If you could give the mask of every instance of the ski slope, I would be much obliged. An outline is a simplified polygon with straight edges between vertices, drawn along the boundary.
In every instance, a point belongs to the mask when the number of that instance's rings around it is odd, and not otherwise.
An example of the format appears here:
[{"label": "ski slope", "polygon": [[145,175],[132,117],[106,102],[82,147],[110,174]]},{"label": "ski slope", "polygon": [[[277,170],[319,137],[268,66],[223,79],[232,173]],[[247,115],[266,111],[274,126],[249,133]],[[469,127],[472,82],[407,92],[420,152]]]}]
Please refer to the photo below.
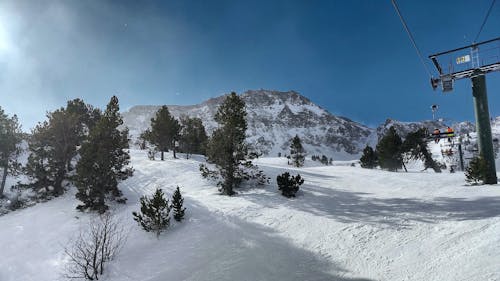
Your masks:
[{"label": "ski slope", "polygon": [[[259,188],[243,187],[235,197],[220,196],[215,185],[201,178],[197,167],[203,159],[167,159],[163,161],[149,161],[144,151],[131,150],[134,176],[119,185],[128,199],[126,205],[113,205],[112,209],[129,230],[127,243],[116,259],[110,263],[103,280],[119,281],[208,280],[398,280],[500,280],[500,186],[465,187],[463,172],[454,174],[411,171],[407,173],[395,173],[351,167],[348,162],[336,162],[334,166],[321,166],[309,161],[304,169],[287,166],[285,158],[263,158],[256,161],[271,179],[271,185]],[[63,197],[0,217],[0,281],[27,280],[48,281],[59,280],[66,261],[62,248],[93,214],[76,212],[77,203],[72,189]],[[131,212],[139,210],[139,199],[141,195],[152,193],[156,187],[162,187],[170,197],[177,184],[181,187],[187,209],[187,219],[181,223],[173,222],[170,228],[157,239],[154,234],[144,232],[132,218]],[[278,193],[275,181],[276,175],[287,170],[300,174],[306,179],[297,198],[287,199]]]}]

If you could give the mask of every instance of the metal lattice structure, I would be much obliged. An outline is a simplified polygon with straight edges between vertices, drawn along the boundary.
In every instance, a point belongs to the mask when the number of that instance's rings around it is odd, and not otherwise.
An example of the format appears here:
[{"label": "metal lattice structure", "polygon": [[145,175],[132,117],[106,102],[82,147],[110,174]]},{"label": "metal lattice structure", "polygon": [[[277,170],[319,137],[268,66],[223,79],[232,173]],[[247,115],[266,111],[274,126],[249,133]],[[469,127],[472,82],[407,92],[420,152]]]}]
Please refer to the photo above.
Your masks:
[{"label": "metal lattice structure", "polygon": [[476,128],[480,155],[484,160],[486,164],[486,169],[484,183],[489,184],[497,184],[497,179],[494,154],[486,87],[486,80],[485,75],[491,72],[500,71],[500,37],[493,39],[463,47],[439,53],[429,56],[437,70],[439,74],[439,78],[431,78],[431,84],[434,90],[441,85],[442,92],[452,92],[455,80],[470,78],[472,82],[473,97],[476,122]]},{"label": "metal lattice structure", "polygon": [[437,70],[439,74],[439,78],[431,78],[431,84],[434,90],[441,85],[441,90],[444,92],[449,92],[453,90],[455,80],[467,78],[472,78],[478,71],[482,74],[484,74],[496,71],[500,71],[500,37],[463,47],[435,54],[429,56]]}]

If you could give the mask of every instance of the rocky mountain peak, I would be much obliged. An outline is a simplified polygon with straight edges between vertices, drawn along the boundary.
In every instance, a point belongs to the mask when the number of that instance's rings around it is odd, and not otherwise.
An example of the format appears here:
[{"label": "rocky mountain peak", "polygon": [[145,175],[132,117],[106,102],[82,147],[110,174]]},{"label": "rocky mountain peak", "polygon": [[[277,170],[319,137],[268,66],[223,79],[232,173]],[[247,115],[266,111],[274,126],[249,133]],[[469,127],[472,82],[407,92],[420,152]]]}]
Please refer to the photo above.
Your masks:
[{"label": "rocky mountain peak", "polygon": [[[289,154],[289,140],[297,134],[301,137],[304,145],[309,154],[321,154],[338,159],[352,159],[358,156],[366,144],[372,142],[371,138],[373,130],[363,125],[343,117],[334,116],[307,98],[294,91],[276,91],[260,89],[247,91],[240,95],[246,105],[248,127],[247,134],[247,140],[257,151],[266,155]],[[201,118],[209,134],[217,127],[217,123],[213,119],[218,107],[224,101],[225,95],[210,99],[197,105],[187,106],[169,105],[169,109],[174,116],[178,118],[182,115]],[[129,128],[133,138],[138,136],[144,130],[149,127],[149,122],[160,106],[136,106],[123,113],[125,125]]]}]

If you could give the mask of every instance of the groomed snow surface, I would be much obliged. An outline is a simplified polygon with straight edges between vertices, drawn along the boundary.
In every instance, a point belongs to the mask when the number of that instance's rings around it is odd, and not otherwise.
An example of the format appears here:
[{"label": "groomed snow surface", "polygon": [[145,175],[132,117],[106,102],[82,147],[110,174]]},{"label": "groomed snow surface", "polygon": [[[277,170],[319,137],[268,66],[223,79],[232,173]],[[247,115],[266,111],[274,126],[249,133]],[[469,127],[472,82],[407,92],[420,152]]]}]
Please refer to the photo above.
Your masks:
[{"label": "groomed snow surface", "polygon": [[[215,186],[200,177],[198,167],[202,159],[168,159],[164,162],[147,160],[146,151],[131,151],[135,175],[119,185],[128,199],[126,205],[112,205],[112,211],[126,226],[129,232],[127,243],[115,260],[110,263],[102,280],[124,281],[205,280],[419,280],[500,280],[500,186],[465,186],[463,173],[451,174],[413,171],[396,173],[352,167],[343,162],[333,166],[319,166],[308,163],[308,167],[297,169],[288,166],[285,158],[261,158],[256,162],[271,178],[271,185],[259,188],[244,187],[233,197],[219,195]],[[76,211],[75,191],[71,190],[65,196],[5,215],[0,217],[0,281],[32,280],[41,281],[60,280],[66,260],[62,249],[92,215]],[[187,219],[181,223],[173,222],[170,228],[157,239],[154,234],[144,232],[132,218],[131,211],[139,211],[139,199],[141,195],[152,193],[156,187],[163,188],[170,197],[177,184],[181,187],[187,209]],[[293,174],[299,173],[306,179],[297,198],[287,199],[278,193],[275,181],[276,175],[288,170]]]}]

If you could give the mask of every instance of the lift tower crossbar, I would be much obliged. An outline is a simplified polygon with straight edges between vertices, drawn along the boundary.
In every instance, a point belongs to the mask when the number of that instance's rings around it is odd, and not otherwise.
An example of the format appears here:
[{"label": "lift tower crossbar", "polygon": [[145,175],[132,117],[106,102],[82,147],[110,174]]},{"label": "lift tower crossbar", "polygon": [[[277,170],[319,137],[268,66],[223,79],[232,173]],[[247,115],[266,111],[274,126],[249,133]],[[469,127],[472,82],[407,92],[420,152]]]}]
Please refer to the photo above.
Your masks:
[{"label": "lift tower crossbar", "polygon": [[[480,155],[482,156],[486,163],[487,169],[484,181],[485,184],[497,184],[497,180],[492,137],[486,87],[486,83],[485,74],[496,71],[500,71],[500,37],[494,39],[447,51],[435,54],[429,56],[439,73],[439,78],[431,78],[431,84],[434,90],[440,85],[443,92],[445,93],[453,90],[454,81],[466,78],[470,78],[472,82],[472,90],[476,123],[476,128]],[[440,64],[438,58],[448,57],[447,64],[447,69]],[[480,45],[482,51],[480,60],[479,56],[479,49]]]}]

